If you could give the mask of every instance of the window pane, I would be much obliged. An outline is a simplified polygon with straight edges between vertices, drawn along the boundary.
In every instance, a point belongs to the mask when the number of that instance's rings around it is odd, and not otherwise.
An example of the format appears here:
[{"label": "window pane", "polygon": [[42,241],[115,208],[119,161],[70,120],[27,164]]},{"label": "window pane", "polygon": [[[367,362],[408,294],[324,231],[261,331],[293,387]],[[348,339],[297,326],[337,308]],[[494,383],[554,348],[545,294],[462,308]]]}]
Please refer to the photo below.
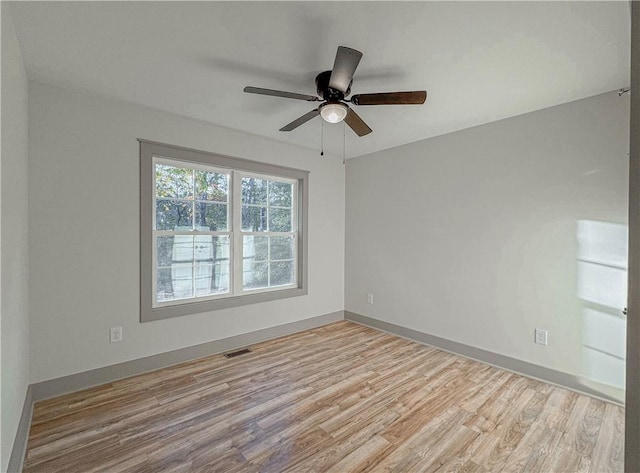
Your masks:
[{"label": "window pane", "polygon": [[193,264],[181,263],[174,263],[171,268],[172,296],[166,300],[175,299],[193,298]]},{"label": "window pane", "polygon": [[251,260],[254,262],[259,261],[264,261],[268,260],[268,245],[269,239],[268,237],[247,235],[249,236],[243,236],[243,257],[244,261]]},{"label": "window pane", "polygon": [[196,218],[195,225],[197,230],[218,231],[225,231],[228,229],[227,220],[227,204],[208,203],[202,202],[195,202],[196,212]]},{"label": "window pane", "polygon": [[156,241],[157,267],[156,296],[158,302],[189,298],[193,297],[193,270],[194,240],[192,236],[175,236],[173,237],[157,237]]},{"label": "window pane", "polygon": [[195,173],[195,184],[196,200],[223,202],[228,202],[229,175],[225,174],[196,170]]},{"label": "window pane", "polygon": [[293,282],[293,262],[289,261],[287,262],[274,262],[270,264],[270,278],[271,286],[276,286],[292,284]]},{"label": "window pane", "polygon": [[249,177],[244,177],[242,180],[242,204],[267,204],[267,185],[268,181]]},{"label": "window pane", "polygon": [[174,299],[173,292],[173,287],[171,273],[171,267],[166,267],[162,268],[158,267],[157,270],[157,279],[156,284],[157,288],[156,293],[157,301],[160,302],[166,301]]},{"label": "window pane", "polygon": [[292,184],[288,183],[271,181],[269,183],[269,204],[271,205],[291,208],[292,204]]},{"label": "window pane", "polygon": [[287,232],[291,231],[292,226],[291,221],[291,210],[287,209],[271,208],[269,214],[269,231],[276,232]]},{"label": "window pane", "polygon": [[252,260],[245,260],[243,263],[243,287],[246,289],[267,288],[268,284],[268,263],[253,263]]},{"label": "window pane", "polygon": [[156,164],[155,168],[156,174],[156,196],[166,198],[192,198],[194,185],[193,178],[193,171],[190,169],[181,168],[160,164]]},{"label": "window pane", "polygon": [[173,246],[174,236],[164,236],[162,237],[157,237],[156,255],[157,267],[170,267],[172,263],[173,257]]},{"label": "window pane", "polygon": [[250,231],[252,232],[267,231],[267,207],[242,206],[242,231]]},{"label": "window pane", "polygon": [[288,236],[280,237],[275,236],[270,238],[271,250],[271,260],[278,260],[293,259],[293,247],[294,239]]},{"label": "window pane", "polygon": [[194,243],[193,236],[183,235],[177,235],[173,237],[174,241],[172,251],[172,265],[179,263],[187,262],[192,263],[194,255]]},{"label": "window pane", "polygon": [[202,296],[229,292],[229,269],[230,265],[229,256],[230,238],[227,236],[205,236],[203,235],[194,237],[195,245],[195,286],[196,296]]},{"label": "window pane", "polygon": [[156,230],[175,230],[179,227],[186,228],[192,228],[193,222],[193,210],[191,202],[158,199],[156,202]]},{"label": "window pane", "polygon": [[213,237],[208,235],[199,235],[194,237],[194,260],[198,263],[207,263],[212,264],[213,262],[214,246]]}]

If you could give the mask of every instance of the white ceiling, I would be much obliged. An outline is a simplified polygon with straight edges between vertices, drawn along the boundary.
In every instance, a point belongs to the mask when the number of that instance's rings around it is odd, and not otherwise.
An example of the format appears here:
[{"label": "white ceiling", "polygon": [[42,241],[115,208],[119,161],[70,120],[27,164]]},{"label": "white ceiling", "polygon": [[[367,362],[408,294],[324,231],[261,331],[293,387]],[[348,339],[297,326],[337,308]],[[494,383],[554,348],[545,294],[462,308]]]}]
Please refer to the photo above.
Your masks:
[{"label": "white ceiling", "polygon": [[[354,78],[352,93],[361,93],[426,89],[429,97],[423,106],[360,106],[355,109],[375,132],[361,139],[346,129],[346,155],[353,157],[617,89],[629,85],[630,27],[628,1],[608,2],[146,2],[16,2],[11,8],[29,79],[66,88],[77,88],[319,150],[321,119],[317,118],[288,134],[277,130],[315,106],[308,102],[246,94],[241,90],[246,85],[315,94],[314,77],[321,71],[331,69],[338,45],[346,45],[365,53]],[[343,125],[325,125],[325,150],[342,155]]]}]

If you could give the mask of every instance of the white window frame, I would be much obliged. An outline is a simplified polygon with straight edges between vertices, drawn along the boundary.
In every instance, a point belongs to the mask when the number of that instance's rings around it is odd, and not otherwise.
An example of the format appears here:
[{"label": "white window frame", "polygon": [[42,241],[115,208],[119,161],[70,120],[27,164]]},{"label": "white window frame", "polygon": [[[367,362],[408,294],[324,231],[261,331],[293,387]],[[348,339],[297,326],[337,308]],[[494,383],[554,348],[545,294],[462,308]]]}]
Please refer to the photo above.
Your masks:
[{"label": "white window frame", "polygon": [[[307,295],[307,273],[308,171],[226,156],[139,139],[140,145],[140,264],[141,268],[140,289],[141,322],[145,322],[285,298]],[[228,217],[228,231],[186,231],[184,235],[230,235],[229,292],[185,299],[156,302],[156,236],[160,236],[165,231],[155,229],[155,163],[177,166],[184,162],[185,167],[229,174]],[[243,177],[252,177],[266,180],[292,183],[294,195],[292,213],[292,232],[242,232],[241,227],[241,181]],[[280,286],[250,289],[243,289],[243,235],[273,236],[293,235],[295,239],[294,250],[294,284]],[[176,235],[175,230],[167,232]]]}]

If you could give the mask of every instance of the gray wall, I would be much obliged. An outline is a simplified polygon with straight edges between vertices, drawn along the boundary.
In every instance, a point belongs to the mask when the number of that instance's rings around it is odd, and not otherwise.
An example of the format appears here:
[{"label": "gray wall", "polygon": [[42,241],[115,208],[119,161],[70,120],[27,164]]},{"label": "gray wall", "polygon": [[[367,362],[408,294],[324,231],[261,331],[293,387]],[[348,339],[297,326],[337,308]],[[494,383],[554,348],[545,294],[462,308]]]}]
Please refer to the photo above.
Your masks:
[{"label": "gray wall", "polygon": [[[72,92],[31,82],[29,86],[30,203],[31,337],[32,382],[42,381],[343,310],[344,304],[344,166],[338,157],[320,158],[317,153],[155,110],[79,92]],[[293,167],[310,171],[308,295],[147,323],[139,323],[139,153],[136,138],[140,138]],[[124,342],[109,345],[108,328],[122,325]]]},{"label": "gray wall", "polygon": [[29,381],[28,246],[28,218],[27,213],[28,201],[27,178],[28,149],[27,116],[27,81],[19,46],[7,4],[3,2],[1,6],[2,24],[2,52],[1,97],[2,107],[0,181],[0,208],[1,276],[0,280],[1,348],[1,403],[2,407],[1,422],[1,471],[6,471]]},{"label": "gray wall", "polygon": [[[613,92],[446,135],[347,161],[346,175],[346,247],[345,306],[346,310],[567,373],[593,379],[620,388],[624,381],[624,321],[619,312],[625,306],[629,96]],[[534,344],[534,328],[549,330],[549,346]],[[374,305],[367,304],[367,293],[374,293]]]}]

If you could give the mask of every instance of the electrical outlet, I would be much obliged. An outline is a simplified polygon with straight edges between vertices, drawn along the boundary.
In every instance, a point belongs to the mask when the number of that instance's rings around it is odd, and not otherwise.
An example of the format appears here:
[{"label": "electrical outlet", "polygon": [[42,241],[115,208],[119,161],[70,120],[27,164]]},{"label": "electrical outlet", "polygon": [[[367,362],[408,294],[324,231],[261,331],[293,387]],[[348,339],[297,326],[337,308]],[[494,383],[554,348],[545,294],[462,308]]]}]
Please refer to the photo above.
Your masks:
[{"label": "electrical outlet", "polygon": [[548,345],[548,332],[545,330],[539,329],[535,329],[535,343],[544,345]]},{"label": "electrical outlet", "polygon": [[110,328],[109,335],[110,344],[111,343],[115,343],[123,341],[122,328],[123,327],[119,326],[118,327],[114,327]]},{"label": "electrical outlet", "polygon": [[373,304],[374,302],[374,298],[373,294],[369,293],[368,295],[367,293],[367,303],[369,304]]}]

